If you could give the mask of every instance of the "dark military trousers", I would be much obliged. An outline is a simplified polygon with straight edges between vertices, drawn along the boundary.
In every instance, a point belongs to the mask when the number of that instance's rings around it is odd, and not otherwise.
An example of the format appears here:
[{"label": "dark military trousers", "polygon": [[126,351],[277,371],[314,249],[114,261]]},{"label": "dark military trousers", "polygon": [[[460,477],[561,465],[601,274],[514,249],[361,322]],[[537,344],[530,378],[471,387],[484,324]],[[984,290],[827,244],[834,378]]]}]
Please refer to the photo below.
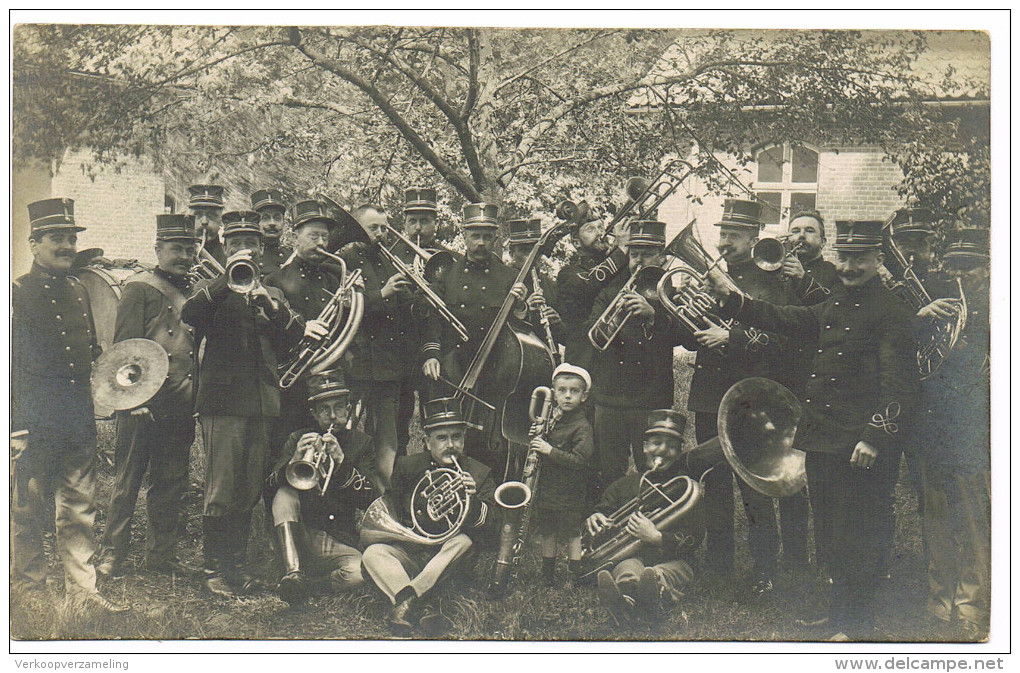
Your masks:
[{"label": "dark military trousers", "polygon": [[606,489],[610,484],[627,473],[629,461],[632,454],[637,471],[646,470],[643,449],[644,433],[647,428],[650,409],[638,408],[619,408],[596,405],[593,429],[598,458],[597,462],[600,473],[600,493]]},{"label": "dark military trousers", "polygon": [[873,638],[876,571],[882,547],[880,532],[884,493],[891,491],[898,475],[900,451],[881,452],[872,468],[867,470],[853,467],[849,463],[850,449],[841,453],[807,452],[806,464],[809,493],[815,519],[815,535],[819,558],[827,559],[833,582],[830,604],[830,619],[833,627],[856,639]]},{"label": "dark military trousers", "polygon": [[205,492],[203,516],[204,538],[203,549],[207,570],[223,569],[229,571],[245,563],[252,511],[262,493],[266,476],[270,467],[269,419],[261,416],[204,416],[200,418],[206,457]]},{"label": "dark military trousers", "polygon": [[149,470],[150,484],[147,492],[148,532],[146,544],[146,562],[156,562],[175,558],[177,532],[184,513],[183,496],[188,484],[190,450],[195,438],[195,421],[190,413],[152,419],[122,412],[117,414],[117,434],[115,446],[115,461],[116,473],[106,527],[102,541],[102,553],[118,563],[123,562],[129,551],[133,516],[138,495],[145,472]]},{"label": "dark military trousers", "polygon": [[[735,551],[733,483],[735,476],[726,464],[719,464],[704,479],[707,530],[706,545],[711,564],[723,572],[730,572],[733,567]],[[756,491],[738,478],[737,482],[748,524],[748,544],[756,573],[772,577],[777,570],[780,536],[773,499]],[[807,559],[808,500],[803,492],[778,500],[784,557],[792,564],[803,565]],[[695,413],[695,434],[699,444],[717,436],[717,414]]]}]

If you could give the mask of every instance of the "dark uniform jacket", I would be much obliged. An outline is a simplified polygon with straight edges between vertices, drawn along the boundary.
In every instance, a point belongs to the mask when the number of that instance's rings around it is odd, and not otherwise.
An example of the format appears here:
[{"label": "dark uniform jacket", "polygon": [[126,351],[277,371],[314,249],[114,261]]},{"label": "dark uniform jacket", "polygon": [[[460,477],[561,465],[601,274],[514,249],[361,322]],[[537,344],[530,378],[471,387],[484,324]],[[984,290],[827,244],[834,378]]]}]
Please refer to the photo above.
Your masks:
[{"label": "dark uniform jacket", "polygon": [[355,243],[345,248],[341,255],[350,270],[360,269],[363,273],[365,304],[363,320],[351,346],[344,357],[346,374],[351,379],[365,381],[397,381],[404,377],[416,361],[416,345],[411,312],[411,298],[405,293],[398,293],[384,299],[381,292],[387,282],[397,271],[391,263],[380,255],[376,247]]},{"label": "dark uniform jacket", "polygon": [[535,504],[536,509],[581,511],[585,505],[588,465],[594,453],[594,442],[593,431],[582,406],[563,415],[557,420],[545,439],[553,448],[549,455],[542,457]]},{"label": "dark uniform jacket", "polygon": [[[808,337],[789,340],[787,351],[790,355],[782,359],[773,370],[773,378],[787,386],[799,399],[803,397],[803,391],[810,374],[814,353],[817,348],[817,334]],[[792,284],[799,305],[808,306],[823,302],[828,298],[833,288],[841,284],[834,265],[820,256],[804,264],[805,276],[801,279],[785,281]]]},{"label": "dark uniform jacket", "polygon": [[91,361],[100,354],[88,296],[84,287],[74,278],[53,273],[34,263],[30,272],[14,281],[12,289],[12,390],[11,433],[29,432],[29,446],[18,462],[18,475],[26,475],[54,464],[48,451],[94,451],[96,431],[90,383]]},{"label": "dark uniform jacket", "polygon": [[[661,530],[663,537],[661,548],[647,544],[641,544],[636,555],[647,565],[676,560],[684,560],[691,564],[695,550],[700,546],[705,534],[704,509],[702,498],[679,523],[668,530]],[[611,517],[618,509],[637,497],[648,486],[642,484],[641,474],[631,473],[611,483],[602,496],[594,511]],[[671,467],[656,473],[648,474],[648,481],[659,486],[670,479],[684,474],[680,467],[680,459]]]},{"label": "dark uniform jacket", "polygon": [[[420,453],[403,456],[397,456],[391,480],[391,488],[387,495],[395,506],[403,524],[410,526],[411,503],[414,490],[420,479],[429,471],[441,467],[433,459],[431,454],[427,449]],[[495,485],[492,478],[490,468],[466,455],[458,458],[459,465],[475,479],[477,492],[471,498],[470,507],[461,530],[479,529],[485,526],[494,507],[494,495]],[[419,512],[418,517],[427,519],[427,514]]]},{"label": "dark uniform jacket", "polygon": [[590,370],[594,350],[588,338],[586,324],[597,296],[606,284],[627,268],[627,256],[616,246],[607,258],[600,258],[588,255],[579,255],[569,264],[562,267],[557,277],[555,302],[551,305],[559,312],[562,321],[561,340],[565,347],[565,361]]},{"label": "dark uniform jacket", "polygon": [[280,396],[276,354],[296,344],[303,335],[304,320],[289,307],[281,291],[271,286],[268,290],[279,306],[271,316],[247,301],[246,297],[229,289],[224,275],[214,279],[200,282],[182,310],[182,319],[195,329],[196,342],[204,351],[200,362],[196,409],[199,414],[208,415],[256,416],[275,417],[280,414]]},{"label": "dark uniform jacket", "polygon": [[[557,291],[555,283],[543,272],[538,271],[539,289],[545,300],[546,305],[555,308],[557,301]],[[537,312],[528,311],[527,320],[532,324],[537,336],[543,343],[547,343],[547,336],[544,329],[541,325],[540,317]],[[550,325],[553,341],[558,344],[562,342],[563,336],[563,322]],[[530,272],[523,281],[529,297],[534,291],[532,274]],[[509,265],[515,276],[520,272],[520,267]]]},{"label": "dark uniform jacket", "polygon": [[334,274],[315,263],[296,257],[291,263],[265,278],[264,284],[268,287],[276,287],[282,291],[291,309],[300,315],[305,321],[316,319],[340,286],[340,281]]},{"label": "dark uniform jacket", "polygon": [[436,285],[435,291],[445,302],[450,311],[463,323],[469,335],[469,342],[463,342],[452,328],[434,310],[427,320],[425,340],[421,347],[422,361],[438,357],[443,363],[445,375],[449,375],[452,366],[458,374],[463,374],[478,350],[499,310],[509,293],[516,278],[516,273],[491,254],[488,259],[480,263],[461,257]]},{"label": "dark uniform jacket", "polygon": [[[604,352],[595,352],[592,367],[592,399],[596,405],[619,408],[642,409],[668,408],[672,406],[674,393],[673,348],[680,343],[681,337],[679,330],[659,303],[651,302],[656,311],[652,327],[642,325],[638,319],[630,318],[621,332]],[[629,274],[618,274],[598,295],[583,330],[586,338],[591,325],[598,320],[629,279]]]},{"label": "dark uniform jacket", "polygon": [[219,233],[209,236],[206,241],[203,249],[219,262],[220,264],[225,266],[227,256],[222,244],[219,239]]},{"label": "dark uniform jacket", "polygon": [[[774,370],[779,370],[789,356],[787,340],[779,335],[741,324],[735,323],[729,331],[729,340],[721,353],[700,347],[694,335],[682,329],[684,348],[697,351],[687,408],[691,411],[705,413],[717,413],[722,398],[731,386],[742,379],[755,376],[770,377]],[[743,291],[751,297],[782,305],[798,303],[789,282],[783,282],[778,274],[761,270],[751,259],[728,266],[728,274]]]},{"label": "dark uniform jacket", "polygon": [[280,270],[293,253],[293,249],[289,247],[280,245],[278,240],[274,245],[267,240],[261,259],[261,273],[263,278],[267,278],[274,273]]},{"label": "dark uniform jacket", "polygon": [[195,369],[195,345],[192,327],[182,322],[181,313],[191,285],[186,277],[176,276],[157,268],[153,272],[145,271],[127,278],[117,310],[114,342],[135,338],[150,339],[160,344],[168,354],[169,368],[165,382],[154,398],[145,404],[156,417],[189,416],[193,413],[193,380]]},{"label": "dark uniform jacket", "polygon": [[723,314],[737,317],[745,324],[793,335],[817,335],[818,341],[811,371],[802,401],[804,414],[799,425],[794,447],[804,450],[850,455],[858,441],[865,441],[880,451],[899,447],[898,434],[916,408],[918,385],[911,328],[911,310],[884,287],[877,275],[859,288],[849,288],[840,283],[825,302],[809,307],[783,306],[731,296],[722,310]]},{"label": "dark uniform jacket", "polygon": [[[925,457],[932,468],[937,466],[949,473],[986,471],[990,469],[990,340],[989,297],[987,287],[982,293],[966,295],[968,314],[964,331],[950,355],[934,374],[922,382],[922,408],[916,419],[919,441],[915,442],[917,450]],[[958,298],[959,294],[955,285],[944,284],[939,290],[928,290],[936,297]],[[915,336],[922,337],[928,334],[930,321],[915,316]],[[939,287],[933,283],[928,283],[926,287]]]},{"label": "dark uniform jacket", "polygon": [[803,278],[791,281],[801,305],[813,305],[826,300],[832,290],[840,281],[834,265],[820,255],[807,263],[801,263],[806,273]]},{"label": "dark uniform jacket", "polygon": [[[370,436],[357,430],[333,430],[344,454],[344,461],[335,468],[325,495],[320,495],[317,488],[299,492],[301,519],[303,524],[310,529],[323,531],[342,543],[357,547],[356,509],[365,510],[380,493],[374,465],[375,457],[374,443]],[[293,456],[299,440],[305,433],[320,432],[313,428],[304,428],[290,434],[269,477],[269,487],[273,490],[286,484],[286,469]]]}]

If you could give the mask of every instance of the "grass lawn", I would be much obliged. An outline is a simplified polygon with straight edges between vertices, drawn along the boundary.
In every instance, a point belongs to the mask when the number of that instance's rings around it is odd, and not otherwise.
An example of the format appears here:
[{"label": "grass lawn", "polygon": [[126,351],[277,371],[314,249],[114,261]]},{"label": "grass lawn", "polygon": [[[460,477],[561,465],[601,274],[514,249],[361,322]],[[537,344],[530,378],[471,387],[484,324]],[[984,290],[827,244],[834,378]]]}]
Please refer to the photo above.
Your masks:
[{"label": "grass lawn", "polygon": [[[457,625],[448,638],[487,640],[695,640],[812,641],[824,636],[822,631],[794,624],[797,617],[825,612],[827,585],[814,573],[783,571],[772,594],[760,598],[751,594],[743,580],[711,583],[696,579],[681,604],[658,621],[619,628],[599,606],[593,587],[570,587],[563,566],[561,587],[547,590],[538,583],[539,563],[535,554],[525,557],[515,591],[502,601],[490,601],[484,594],[493,552],[482,550],[473,566],[438,591],[443,609]],[[12,594],[10,622],[13,639],[378,639],[390,637],[383,619],[389,602],[370,584],[352,593],[334,594],[324,587],[302,610],[293,610],[271,593],[226,600],[211,596],[197,580],[165,577],[141,571],[146,514],[143,491],[137,507],[129,566],[138,568],[126,577],[105,582],[104,589],[114,599],[131,603],[135,610],[124,615],[104,615],[67,607],[62,600],[61,567],[51,561],[51,580],[45,592]],[[905,468],[896,491],[896,540],[890,580],[879,582],[878,621],[884,639],[906,642],[960,640],[960,634],[931,624],[922,617],[926,588],[916,496],[907,485]],[[199,440],[192,452],[192,482],[186,527],[181,540],[181,558],[201,566],[201,478],[204,459]],[[263,524],[261,504],[256,510],[249,550],[252,568],[269,583],[278,579]],[[100,467],[97,531],[102,531],[112,484],[112,470],[103,462]],[[737,517],[737,575],[750,571],[745,522]],[[677,406],[683,406],[691,370],[681,356],[676,362]],[[113,422],[100,421],[100,450],[112,454]],[[52,553],[52,536],[47,534],[47,549]],[[702,567],[711,567],[711,559],[701,559]],[[693,442],[693,428],[689,427],[687,441]],[[411,444],[420,447],[420,432]]]}]

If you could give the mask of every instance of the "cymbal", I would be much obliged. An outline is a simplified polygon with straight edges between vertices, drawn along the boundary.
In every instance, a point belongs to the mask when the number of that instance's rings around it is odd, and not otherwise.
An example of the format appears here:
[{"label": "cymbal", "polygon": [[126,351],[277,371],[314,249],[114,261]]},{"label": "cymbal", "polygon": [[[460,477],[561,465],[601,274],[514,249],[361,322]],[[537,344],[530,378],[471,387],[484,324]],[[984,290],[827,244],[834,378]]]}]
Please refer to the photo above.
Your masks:
[{"label": "cymbal", "polygon": [[136,408],[148,402],[160,389],[167,375],[169,367],[169,359],[164,348],[154,341],[141,338],[134,338],[118,342],[100,356],[93,365],[91,378],[93,399],[96,405],[117,411]]}]

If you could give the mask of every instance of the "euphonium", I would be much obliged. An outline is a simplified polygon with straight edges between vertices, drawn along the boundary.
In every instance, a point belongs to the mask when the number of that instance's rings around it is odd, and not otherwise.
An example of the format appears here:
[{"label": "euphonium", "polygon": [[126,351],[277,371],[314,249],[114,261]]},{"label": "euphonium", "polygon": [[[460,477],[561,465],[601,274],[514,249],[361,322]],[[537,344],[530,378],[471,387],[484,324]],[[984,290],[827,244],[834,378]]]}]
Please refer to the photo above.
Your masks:
[{"label": "euphonium", "polygon": [[463,484],[463,472],[456,458],[452,458],[454,468],[440,467],[426,472],[416,485],[411,498],[411,528],[402,524],[394,513],[393,504],[388,496],[380,497],[370,505],[364,516],[360,536],[361,544],[366,545],[375,543],[406,542],[428,545],[442,544],[458,534],[465,521],[471,506],[471,498]]},{"label": "euphonium", "polygon": [[332,368],[349,347],[359,327],[364,314],[364,299],[360,269],[349,273],[343,259],[318,247],[319,252],[341,266],[341,284],[316,318],[329,326],[329,333],[321,339],[303,338],[291,352],[291,356],[279,366],[280,387],[284,389],[291,387],[307,371],[318,373]]},{"label": "euphonium", "polygon": [[[968,311],[965,294],[959,277],[956,282],[960,298],[953,316],[944,319],[932,318],[929,323],[926,334],[918,338],[919,343],[916,358],[921,380],[929,379],[950,356],[965,328]],[[933,301],[923,284],[914,271],[913,258],[907,259],[889,232],[886,232],[884,251],[886,255],[885,267],[888,275],[883,275],[883,282],[887,288],[908,303],[916,310],[928,305]],[[895,279],[896,274],[903,280]]]},{"label": "euphonium", "polygon": [[[782,385],[765,378],[751,377],[732,385],[720,403],[717,429],[719,435],[682,453],[678,459],[684,461],[688,473],[704,475],[724,460],[738,477],[758,492],[770,497],[785,497],[800,492],[806,484],[805,453],[792,447],[803,409],[796,397]],[[582,554],[582,577],[588,577],[635,554],[642,543],[626,532],[626,521],[637,511],[644,513],[660,531],[667,531],[692,514],[702,495],[701,484],[687,476],[676,476],[661,484],[654,484],[647,478],[657,470],[654,461],[650,470],[642,475],[640,494],[609,516],[611,524],[597,535],[585,539]]]},{"label": "euphonium", "polygon": [[328,453],[326,446],[327,437],[335,441],[335,437],[332,433],[334,427],[330,425],[326,432],[317,439],[312,447],[305,450],[302,455],[292,458],[285,470],[285,476],[289,485],[298,490],[310,490],[316,487],[320,496],[325,495],[336,466],[336,462]]},{"label": "euphonium", "polygon": [[[520,481],[507,481],[497,487],[494,493],[495,502],[504,510],[504,520],[501,530],[497,555],[493,565],[493,575],[489,585],[490,594],[496,597],[503,596],[514,579],[530,524],[530,519],[541,466],[541,454],[529,448],[522,471]],[[548,387],[540,386],[534,389],[529,406],[529,415],[535,426],[535,436],[544,436],[550,432],[555,423],[552,413],[553,393]]]},{"label": "euphonium", "polygon": [[799,249],[803,247],[805,241],[797,239],[794,243],[790,234],[777,237],[764,237],[759,239],[752,248],[751,254],[754,262],[760,269],[770,272],[781,269],[785,260],[790,256],[796,254]]},{"label": "euphonium", "polygon": [[605,352],[616,338],[632,315],[624,306],[627,295],[633,292],[640,294],[649,300],[657,299],[656,291],[657,285],[666,272],[660,266],[649,266],[641,268],[631,276],[602,314],[592,325],[588,333],[589,340],[595,349]]},{"label": "euphonium", "polygon": [[196,282],[200,280],[211,280],[216,278],[224,273],[224,269],[222,265],[212,254],[205,250],[206,232],[203,231],[201,242],[197,255],[196,263],[189,270],[188,275],[192,282]]},{"label": "euphonium", "polygon": [[[718,268],[721,260],[712,258],[696,238],[695,221],[691,221],[666,247],[666,251],[681,260],[685,266],[666,271],[658,280],[656,294],[663,306],[680,325],[692,333],[707,328],[706,318],[710,318],[728,328],[733,323],[714,317],[719,305],[706,286],[711,273],[714,282],[724,284],[730,292],[739,295],[744,294],[732,279]],[[679,287],[674,284],[675,277],[680,277],[681,281]]]}]

